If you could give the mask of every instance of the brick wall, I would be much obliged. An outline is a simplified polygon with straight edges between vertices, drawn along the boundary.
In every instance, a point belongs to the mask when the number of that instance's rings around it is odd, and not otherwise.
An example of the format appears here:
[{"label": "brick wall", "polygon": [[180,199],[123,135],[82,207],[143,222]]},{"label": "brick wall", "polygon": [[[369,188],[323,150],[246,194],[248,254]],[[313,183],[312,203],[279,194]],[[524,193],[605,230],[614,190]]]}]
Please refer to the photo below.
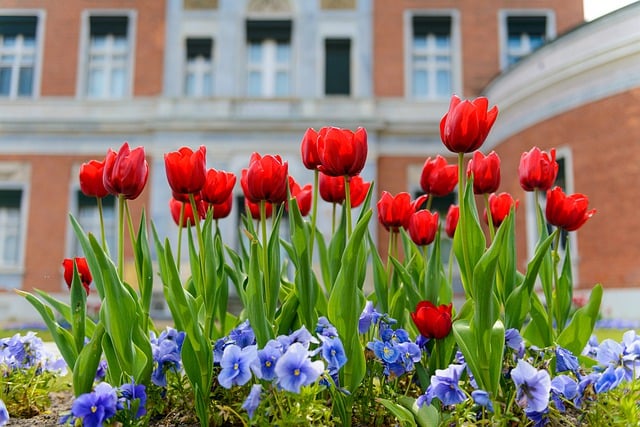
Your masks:
[{"label": "brick wall", "polygon": [[[555,147],[570,147],[573,166],[574,191],[588,195],[590,207],[597,209],[597,213],[577,232],[579,279],[578,287],[590,288],[596,283],[602,283],[608,287],[634,287],[640,284],[640,219],[638,215],[640,188],[636,183],[640,182],[640,88],[572,110],[538,124],[506,140],[496,149],[503,162],[501,191],[510,191],[523,202],[525,196],[518,183],[517,167],[521,154],[536,145],[545,150]],[[518,222],[518,235],[524,235],[524,212],[521,206]],[[518,254],[526,254],[525,243],[521,238],[518,243]]]},{"label": "brick wall", "polygon": [[523,9],[530,8],[555,10],[557,35],[560,35],[583,21],[583,13],[582,0],[555,1],[551,0],[524,0],[516,2],[504,0],[375,0],[373,9],[374,31],[374,95],[385,97],[404,97],[404,38],[403,15],[405,10],[456,9],[460,14],[462,57],[462,84],[465,97],[477,96],[490,80],[499,73],[498,10],[503,9]]},{"label": "brick wall", "polygon": [[60,0],[3,0],[1,7],[5,9],[37,9],[46,10],[41,88],[41,96],[76,96],[76,88],[82,11],[87,10],[123,9],[137,11],[136,38],[133,88],[135,96],[147,96],[160,95],[162,88],[165,27],[164,23],[165,7],[165,0],[64,0],[64,7],[60,5]]}]

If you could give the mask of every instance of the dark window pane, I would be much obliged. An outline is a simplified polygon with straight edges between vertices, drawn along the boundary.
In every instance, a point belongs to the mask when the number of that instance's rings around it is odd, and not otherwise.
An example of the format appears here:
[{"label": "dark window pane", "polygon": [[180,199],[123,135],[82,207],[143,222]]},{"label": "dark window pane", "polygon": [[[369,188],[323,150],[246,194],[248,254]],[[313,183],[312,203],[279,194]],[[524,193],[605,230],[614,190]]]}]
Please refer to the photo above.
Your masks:
[{"label": "dark window pane", "polygon": [[350,55],[351,41],[348,39],[327,39],[325,42],[325,94],[330,95],[350,95]]},{"label": "dark window pane", "polygon": [[29,96],[32,94],[33,72],[33,67],[21,67],[20,70],[18,86],[18,96]]},{"label": "dark window pane", "polygon": [[247,41],[252,42],[260,42],[267,39],[272,39],[281,42],[287,42],[291,40],[292,22],[289,20],[248,20],[246,23]]},{"label": "dark window pane", "polygon": [[11,68],[5,67],[0,68],[0,96],[10,96],[11,78]]},{"label": "dark window pane", "polygon": [[511,16],[507,18],[508,36],[518,36],[524,33],[531,35],[535,35],[542,36],[546,35],[546,16]]},{"label": "dark window pane", "polygon": [[415,35],[424,36],[428,34],[441,35],[449,35],[451,32],[451,16],[414,16],[412,21],[413,27],[413,34]]},{"label": "dark window pane", "polygon": [[0,190],[0,207],[13,208],[20,208],[22,199],[22,190],[17,189],[13,190],[6,189],[8,190]]},{"label": "dark window pane", "polygon": [[25,37],[35,37],[37,21],[37,17],[33,16],[0,16],[0,33],[4,36],[12,36],[14,37],[21,33]]},{"label": "dark window pane", "polygon": [[90,32],[91,36],[105,36],[109,34],[116,36],[127,36],[128,17],[124,16],[92,16],[90,19]]},{"label": "dark window pane", "polygon": [[212,50],[212,39],[208,38],[190,38],[186,40],[187,48],[187,59],[194,59],[198,57],[202,57],[205,59],[210,59]]}]

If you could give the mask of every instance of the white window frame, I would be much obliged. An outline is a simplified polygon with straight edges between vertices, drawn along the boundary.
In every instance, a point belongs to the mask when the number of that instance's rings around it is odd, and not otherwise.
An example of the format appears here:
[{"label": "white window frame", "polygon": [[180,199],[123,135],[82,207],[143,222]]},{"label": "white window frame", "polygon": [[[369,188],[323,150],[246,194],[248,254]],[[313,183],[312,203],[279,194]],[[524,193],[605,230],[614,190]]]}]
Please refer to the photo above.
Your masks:
[{"label": "white window frame", "polygon": [[[184,38],[184,51],[183,55],[184,61],[183,86],[182,94],[189,98],[201,98],[212,97],[215,92],[215,59],[216,47],[215,40],[210,35],[205,36],[188,36]],[[210,39],[212,44],[209,61],[200,56],[190,60],[187,56],[188,52],[187,43],[188,39],[204,39],[202,38]],[[187,87],[187,79],[190,73],[194,73],[195,85],[194,93],[189,94]],[[208,92],[205,91],[204,84],[204,79],[207,73],[210,75],[210,87]]]},{"label": "white window frame", "polygon": [[[510,17],[538,17],[542,16],[546,17],[545,44],[556,37],[556,21],[555,12],[550,9],[499,9],[498,14],[499,46],[500,52],[500,69],[504,70],[509,67],[508,59],[510,51],[508,45],[508,30],[507,19]],[[525,55],[532,52],[532,50],[525,53]]]},{"label": "white window frame", "polygon": [[[536,207],[534,192],[525,192],[525,216],[527,251],[527,259],[531,259],[535,253],[535,249],[539,239],[537,220]],[[572,152],[569,147],[556,148],[556,160],[560,159],[564,159],[564,168],[566,187],[562,190],[567,194],[572,194],[575,192],[574,187],[574,180]],[[579,271],[577,267],[579,258],[578,249],[577,233],[570,231],[568,241],[571,251],[572,273],[574,286],[579,283],[579,279],[578,275]],[[543,216],[545,214],[546,198],[546,193],[539,192],[539,200],[541,204]],[[564,250],[560,250],[561,259],[562,259]]]},{"label": "white window frame", "polygon": [[[247,44],[247,68],[246,91],[248,97],[255,98],[287,98],[292,96],[293,88],[293,48],[291,39],[286,43],[280,43],[273,39],[266,38],[259,42],[253,42],[249,41]],[[281,94],[277,93],[277,76],[279,72],[286,72],[288,79],[288,87],[285,94]],[[258,72],[261,78],[260,86],[261,90],[259,94],[252,94],[250,91],[250,77],[252,72]],[[289,48],[289,61],[286,63],[279,63],[277,59],[278,44],[286,44]],[[262,51],[262,60],[253,64],[250,59],[251,45],[259,45]]]},{"label": "white window frame", "polygon": [[16,264],[7,266],[0,264],[0,279],[4,282],[6,280],[18,287],[20,283],[15,282],[15,276],[20,276],[17,282],[21,282],[21,276],[24,272],[24,264],[26,248],[26,240],[28,224],[29,187],[29,183],[31,168],[28,163],[18,162],[0,162],[0,190],[21,190],[20,217],[20,227],[18,241],[18,251]]},{"label": "white window frame", "polygon": [[[36,22],[35,43],[33,49],[28,48],[28,53],[33,54],[33,60],[32,64],[33,69],[32,84],[32,90],[30,95],[18,95],[19,68],[23,65],[19,59],[13,61],[12,67],[11,88],[8,96],[0,96],[0,99],[21,99],[38,98],[40,91],[42,60],[43,40],[45,20],[46,14],[44,10],[34,9],[1,9],[0,16],[32,16],[36,17]],[[18,47],[15,52],[19,58],[25,54],[25,49],[22,45],[23,37],[20,35]],[[2,53],[2,49],[0,45],[0,56]]]},{"label": "white window frame", "polygon": [[[458,10],[454,9],[414,9],[405,11],[404,18],[404,60],[405,70],[404,74],[405,82],[405,98],[412,99],[418,101],[449,101],[451,94],[462,92],[462,68],[460,14]],[[413,16],[438,17],[450,17],[451,21],[450,46],[449,54],[450,56],[450,66],[451,92],[445,96],[440,96],[436,93],[430,93],[426,96],[415,96],[413,92],[414,83],[413,78],[414,64],[413,59],[414,55],[413,42],[414,35],[413,26]],[[433,53],[427,50],[427,54]]]},{"label": "white window frame", "polygon": [[[135,63],[136,30],[137,20],[137,11],[129,9],[91,9],[82,11],[81,27],[79,48],[78,75],[76,90],[76,96],[81,99],[100,100],[117,100],[131,98],[133,94]],[[105,96],[94,97],[88,95],[88,78],[90,66],[90,39],[91,35],[90,22],[90,17],[128,17],[127,36],[127,45],[128,53],[126,61],[126,65],[124,89],[123,95],[114,97],[109,94],[109,87]],[[106,38],[113,40],[113,36],[110,35]]]}]

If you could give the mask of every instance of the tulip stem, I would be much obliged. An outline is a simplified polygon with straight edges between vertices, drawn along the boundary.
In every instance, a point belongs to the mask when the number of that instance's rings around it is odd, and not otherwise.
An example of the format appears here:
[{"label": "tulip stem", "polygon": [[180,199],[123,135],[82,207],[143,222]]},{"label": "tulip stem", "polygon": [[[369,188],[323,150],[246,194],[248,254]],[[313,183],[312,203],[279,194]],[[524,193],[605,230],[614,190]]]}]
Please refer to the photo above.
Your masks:
[{"label": "tulip stem", "polygon": [[350,177],[346,175],[344,177],[345,201],[346,220],[347,230],[347,238],[349,238],[352,232],[351,204],[350,195]]},{"label": "tulip stem", "polygon": [[104,222],[103,207],[102,198],[98,197],[97,198],[97,203],[99,215],[100,225],[101,237],[101,241],[102,247],[105,253],[108,253],[108,250],[106,242],[105,229]]},{"label": "tulip stem", "polygon": [[124,211],[125,201],[124,197],[121,193],[118,197],[118,274],[122,279],[124,268]]},{"label": "tulip stem", "polygon": [[177,264],[177,268],[178,272],[180,271],[181,259],[182,234],[184,222],[185,206],[185,202],[181,203],[178,227],[179,227],[178,232],[177,252],[176,256]]},{"label": "tulip stem", "polygon": [[[459,195],[458,193],[460,207],[459,212],[459,218],[458,229],[462,228],[466,226],[465,203],[464,197],[465,191],[464,157],[464,153],[460,152],[458,155],[458,177]],[[468,272],[472,268],[469,264],[469,259],[468,250],[465,233],[461,231],[460,233],[460,238],[462,253],[465,268]],[[464,285],[465,291],[469,293],[468,298],[473,298],[471,291],[472,288],[471,283]]]},{"label": "tulip stem", "polygon": [[[552,252],[553,278],[553,288],[550,293],[551,297],[549,298],[550,300],[547,304],[549,312],[549,323],[550,331],[553,331],[553,320],[555,307],[555,303],[554,299],[557,297],[558,277],[558,266],[560,258],[559,255],[559,246],[561,234],[560,232],[560,228],[556,228],[554,231],[555,235],[553,239],[554,240]],[[563,329],[564,325],[557,324],[556,326],[559,332]],[[556,320],[559,321],[559,316],[556,316]]]},{"label": "tulip stem", "polygon": [[[421,299],[426,300],[426,296],[429,294],[428,290],[428,274],[427,276],[428,267],[427,269],[429,258],[429,249],[428,245],[423,245],[419,247],[423,253],[424,261],[424,265],[423,269],[424,273],[424,285],[423,292],[421,292]],[[431,302],[435,305],[438,303],[436,296],[436,300]]]},{"label": "tulip stem", "polygon": [[204,260],[205,254],[205,248],[203,236],[202,231],[200,225],[200,216],[199,212],[194,195],[195,194],[189,193],[189,199],[190,203],[194,220],[199,247],[199,252],[200,268],[201,272],[200,276],[201,282],[201,289],[202,295],[206,302],[206,298],[205,296],[207,289],[205,285],[205,264]]},{"label": "tulip stem", "polygon": [[313,257],[315,237],[316,232],[317,218],[317,204],[318,196],[319,188],[318,190],[319,182],[319,171],[316,169],[314,172],[314,181],[312,201],[311,231],[310,238],[310,259],[313,263]]},{"label": "tulip stem", "polygon": [[337,205],[334,201],[333,203],[332,212],[332,236],[335,232],[336,214],[337,209]]},{"label": "tulip stem", "polygon": [[490,207],[489,199],[489,195],[485,193],[484,196],[485,206],[487,214],[487,220],[489,232],[490,240],[493,241],[495,234],[495,230],[493,222],[492,213]]},{"label": "tulip stem", "polygon": [[270,277],[269,265],[267,233],[266,214],[266,201],[261,199],[259,203],[260,213],[260,219],[262,236],[263,254],[263,264],[264,282],[265,296],[267,311],[267,319],[270,324],[273,319],[272,312]]}]

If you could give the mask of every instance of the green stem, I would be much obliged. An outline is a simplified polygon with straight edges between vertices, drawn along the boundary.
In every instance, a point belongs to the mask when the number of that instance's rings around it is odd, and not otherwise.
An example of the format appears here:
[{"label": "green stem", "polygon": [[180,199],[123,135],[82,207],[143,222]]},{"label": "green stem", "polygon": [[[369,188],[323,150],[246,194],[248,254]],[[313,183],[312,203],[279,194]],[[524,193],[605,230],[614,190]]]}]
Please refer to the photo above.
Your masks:
[{"label": "green stem", "polygon": [[[423,269],[424,275],[424,286],[423,291],[421,294],[421,298],[425,300],[428,293],[428,273],[427,275],[428,267],[427,269],[428,263],[429,258],[428,260],[429,254],[428,256],[429,249],[427,245],[424,245],[420,247],[420,249],[423,253],[424,261],[424,265]],[[432,303],[437,305],[437,300],[435,301],[431,301]]]},{"label": "green stem", "polygon": [[181,203],[181,207],[179,216],[178,233],[177,252],[176,256],[177,268],[178,272],[180,271],[181,259],[182,234],[183,229],[185,208],[185,202]]},{"label": "green stem", "polygon": [[313,262],[313,255],[315,238],[317,219],[317,211],[319,188],[319,171],[316,169],[314,172],[314,182],[312,200],[312,207],[311,226],[310,243],[309,241],[310,249],[310,258]]},{"label": "green stem", "polygon": [[487,218],[488,226],[489,230],[490,240],[493,241],[495,235],[495,231],[493,221],[491,209],[490,210],[489,196],[488,194],[484,194],[485,207],[487,214]]},{"label": "green stem", "polygon": [[123,195],[119,195],[118,198],[118,250],[118,275],[123,278],[124,266],[124,218],[125,200]]},{"label": "green stem", "polygon": [[345,175],[344,177],[345,199],[346,220],[347,230],[347,239],[349,238],[352,232],[351,204],[350,199],[350,177]]},{"label": "green stem", "polygon": [[[458,230],[461,224],[466,224],[465,204],[465,184],[464,161],[464,153],[458,153],[458,169],[459,205],[459,215]],[[466,237],[464,233],[460,232],[460,237],[462,252],[465,268],[468,272],[471,269],[469,258],[468,249],[466,242]],[[469,293],[468,298],[473,298],[471,285],[470,283],[465,286],[465,291]]]},{"label": "green stem", "polygon": [[337,203],[334,202],[332,208],[332,235],[335,234],[336,215],[337,211]]},{"label": "green stem", "polygon": [[108,253],[107,243],[106,242],[105,229],[104,222],[103,207],[102,198],[98,197],[97,198],[97,203],[99,215],[100,224],[101,238],[102,247],[105,253]]},{"label": "green stem", "polygon": [[262,250],[263,258],[264,286],[267,311],[267,320],[271,326],[273,318],[272,311],[275,315],[275,307],[272,307],[272,299],[270,281],[269,261],[268,254],[268,245],[266,217],[266,200],[261,200],[259,205],[260,211],[260,223],[261,227],[263,251]]},{"label": "green stem", "polygon": [[[552,260],[553,266],[552,270],[553,278],[553,287],[550,293],[551,297],[547,303],[549,316],[549,327],[551,332],[553,332],[553,321],[555,305],[555,299],[557,295],[558,277],[558,265],[560,260],[559,253],[559,245],[561,233],[559,227],[554,230],[555,235],[554,240],[552,254]],[[563,325],[556,324],[559,331],[561,330]],[[556,320],[559,321],[559,316],[556,316]]]},{"label": "green stem", "polygon": [[204,264],[205,248],[204,241],[199,219],[200,219],[195,198],[193,194],[189,194],[189,198],[193,214],[197,237],[200,251],[199,250],[199,255],[201,267],[201,278],[204,289],[204,272],[205,262]]}]

